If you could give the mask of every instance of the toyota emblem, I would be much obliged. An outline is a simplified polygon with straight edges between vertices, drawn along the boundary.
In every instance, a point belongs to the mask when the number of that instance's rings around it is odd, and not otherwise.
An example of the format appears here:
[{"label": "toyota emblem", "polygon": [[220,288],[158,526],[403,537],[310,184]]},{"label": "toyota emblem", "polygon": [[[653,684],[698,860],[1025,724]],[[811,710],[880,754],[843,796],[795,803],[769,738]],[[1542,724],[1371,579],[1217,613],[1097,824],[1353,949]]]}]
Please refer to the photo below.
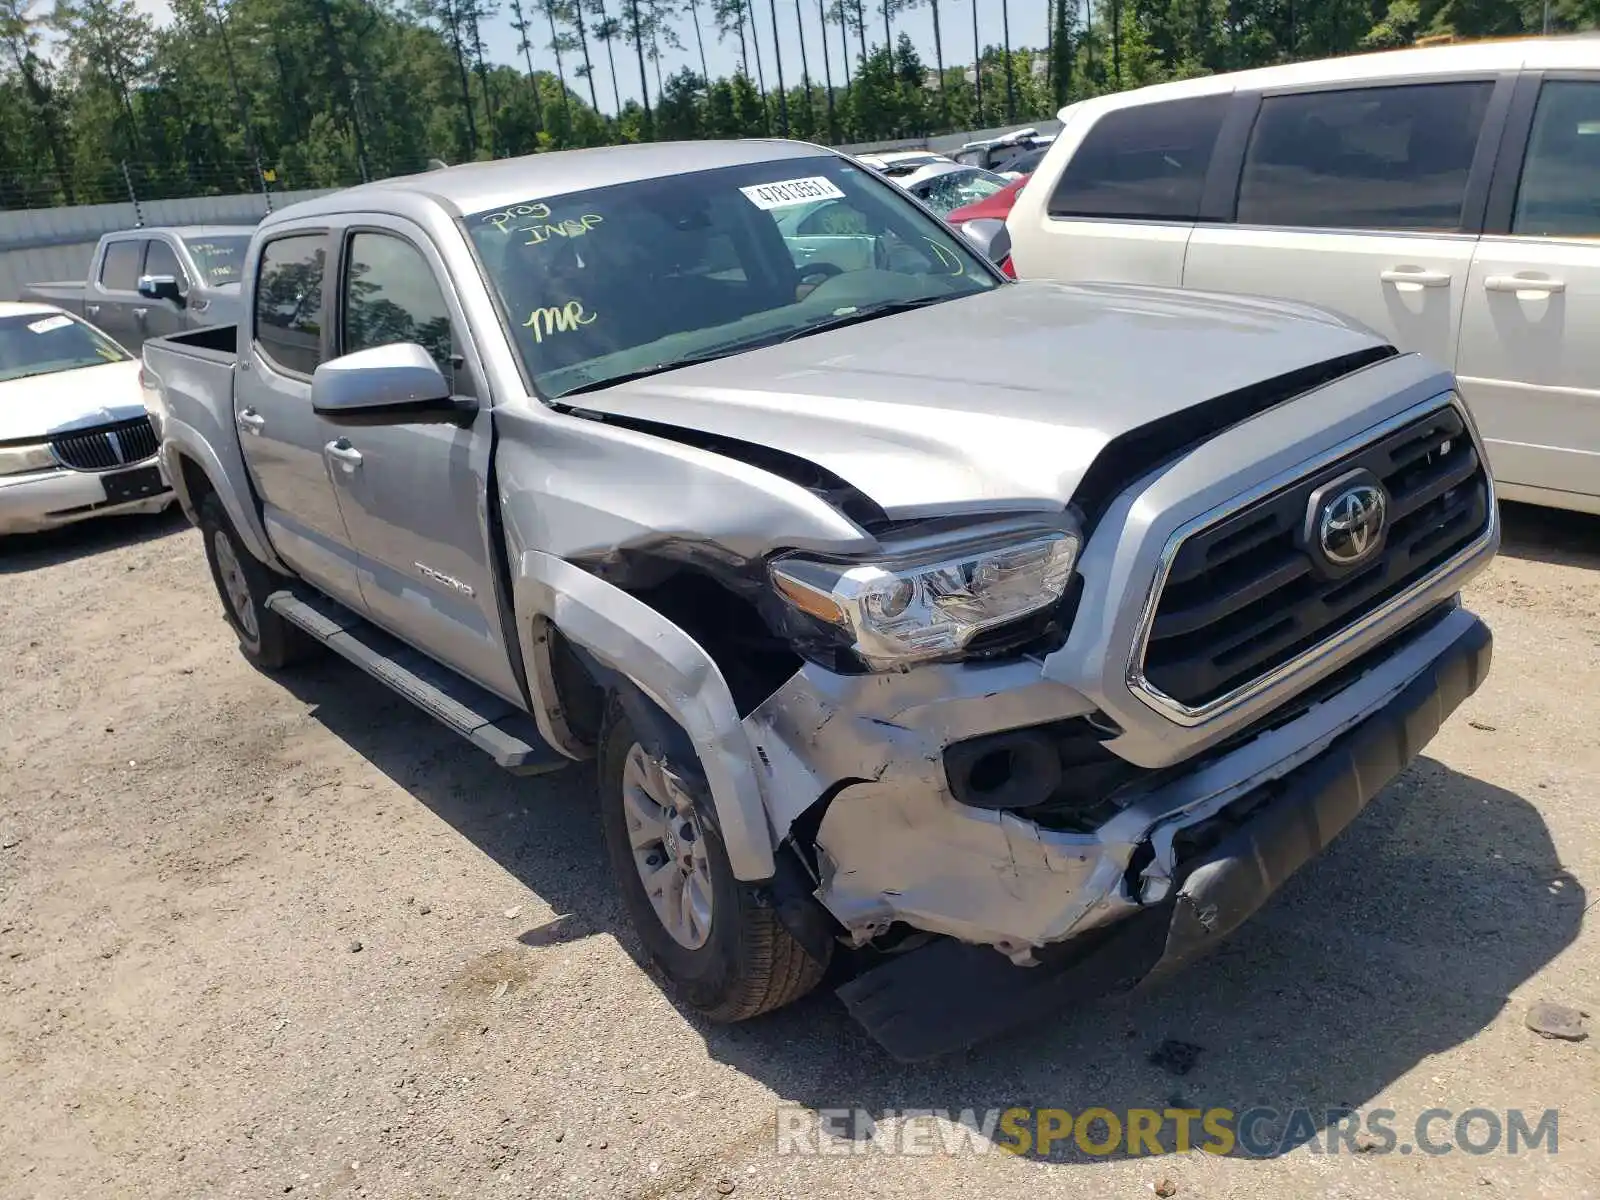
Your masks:
[{"label": "toyota emblem", "polygon": [[1340,567],[1354,566],[1372,555],[1381,544],[1386,516],[1386,500],[1382,487],[1362,482],[1341,490],[1322,505],[1316,525],[1320,551],[1330,564]]}]

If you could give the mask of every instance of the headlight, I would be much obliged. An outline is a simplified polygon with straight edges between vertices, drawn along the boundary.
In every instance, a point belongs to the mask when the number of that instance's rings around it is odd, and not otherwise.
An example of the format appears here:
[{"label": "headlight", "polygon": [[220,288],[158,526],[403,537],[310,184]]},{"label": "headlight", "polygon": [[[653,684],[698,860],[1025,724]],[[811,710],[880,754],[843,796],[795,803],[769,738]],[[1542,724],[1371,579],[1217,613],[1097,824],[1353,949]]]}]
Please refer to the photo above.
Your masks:
[{"label": "headlight", "polygon": [[923,558],[869,563],[832,563],[791,556],[774,561],[769,571],[775,590],[792,608],[846,632],[854,639],[853,649],[870,668],[880,670],[958,654],[981,632],[1025,617],[1058,603],[1067,588],[1080,544],[1074,533],[1054,531],[1005,542],[939,548]]},{"label": "headlight", "polygon": [[40,443],[28,445],[0,447],[0,476],[12,475],[54,468],[59,465],[48,444]]}]

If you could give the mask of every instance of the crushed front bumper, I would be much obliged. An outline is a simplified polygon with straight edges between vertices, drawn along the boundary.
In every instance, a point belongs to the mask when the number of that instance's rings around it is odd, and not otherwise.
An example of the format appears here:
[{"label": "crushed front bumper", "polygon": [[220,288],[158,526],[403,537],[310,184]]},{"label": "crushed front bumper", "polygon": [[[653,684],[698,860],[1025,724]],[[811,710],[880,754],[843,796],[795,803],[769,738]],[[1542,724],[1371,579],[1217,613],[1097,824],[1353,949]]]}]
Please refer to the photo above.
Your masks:
[{"label": "crushed front bumper", "polygon": [[[1405,649],[1427,653],[1427,662],[1386,697],[1286,771],[1264,777],[1243,793],[1231,792],[1224,807],[1203,806],[1213,818],[1231,811],[1249,814],[1201,853],[1144,871],[1130,885],[1130,908],[1118,920],[1041,950],[1032,966],[1016,966],[989,947],[943,937],[895,957],[838,989],[850,1012],[898,1059],[920,1060],[976,1043],[1006,1028],[1058,1011],[1071,1002],[1144,985],[1205,954],[1261,907],[1294,871],[1314,857],[1419,753],[1452,711],[1477,689],[1490,667],[1491,637],[1487,627],[1470,614],[1455,608]],[[1282,728],[1255,739],[1262,742],[1335,704],[1385,669],[1377,669]],[[1172,827],[1192,825],[1193,809],[1151,828],[1150,843],[1173,845]]]}]

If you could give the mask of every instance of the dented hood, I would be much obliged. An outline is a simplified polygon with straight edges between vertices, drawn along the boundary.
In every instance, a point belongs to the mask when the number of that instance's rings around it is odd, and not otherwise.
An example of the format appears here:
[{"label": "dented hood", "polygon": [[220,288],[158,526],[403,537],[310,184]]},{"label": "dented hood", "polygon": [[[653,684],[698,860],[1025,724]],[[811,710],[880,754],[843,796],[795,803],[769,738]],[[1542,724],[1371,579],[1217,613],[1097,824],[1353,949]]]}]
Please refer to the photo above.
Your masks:
[{"label": "dented hood", "polygon": [[587,410],[758,444],[809,460],[850,483],[895,519],[965,512],[1054,507],[1066,503],[1101,449],[1114,437],[1199,402],[1383,344],[1373,332],[1321,310],[1291,303],[1133,286],[1023,282],[971,297],[883,318],[589,393],[577,403]]}]

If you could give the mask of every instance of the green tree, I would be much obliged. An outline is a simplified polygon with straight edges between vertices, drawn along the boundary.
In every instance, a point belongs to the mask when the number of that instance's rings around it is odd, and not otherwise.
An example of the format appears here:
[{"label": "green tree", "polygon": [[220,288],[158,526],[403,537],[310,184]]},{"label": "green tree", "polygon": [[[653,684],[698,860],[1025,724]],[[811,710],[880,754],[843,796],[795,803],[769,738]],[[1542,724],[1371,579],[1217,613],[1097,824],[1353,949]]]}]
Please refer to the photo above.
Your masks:
[{"label": "green tree", "polygon": [[615,43],[625,38],[622,22],[608,13],[605,0],[591,0],[591,14],[600,18],[593,28],[594,36],[604,44],[612,83],[614,99],[614,111],[620,115],[622,108],[619,78],[616,65],[614,50]]}]

